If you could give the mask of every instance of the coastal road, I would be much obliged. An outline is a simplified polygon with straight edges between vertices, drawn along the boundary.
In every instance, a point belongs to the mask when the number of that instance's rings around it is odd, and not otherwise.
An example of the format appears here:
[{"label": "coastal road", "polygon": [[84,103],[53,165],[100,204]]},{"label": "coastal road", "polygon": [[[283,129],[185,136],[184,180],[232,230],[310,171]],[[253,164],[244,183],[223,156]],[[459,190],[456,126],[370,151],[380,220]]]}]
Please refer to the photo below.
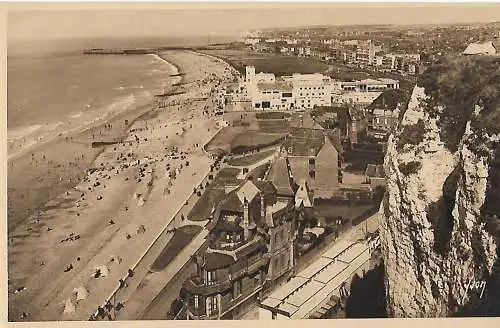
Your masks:
[{"label": "coastal road", "polygon": [[192,275],[196,273],[196,268],[194,263],[187,263],[160,292],[138,317],[135,319],[144,320],[165,320],[167,312],[169,311],[172,301],[178,297],[182,286],[181,283]]},{"label": "coastal road", "polygon": [[[192,192],[185,202],[168,222],[169,222],[165,227],[133,268],[133,277],[124,277],[124,282],[129,286],[122,288],[118,288],[118,283],[116,281],[117,287],[107,299],[115,306],[119,303],[125,303],[128,305],[118,313],[111,311],[112,317],[117,314],[117,319],[123,316],[127,317],[127,313],[134,312],[133,307],[127,304],[134,304],[128,301],[137,289],[148,273],[152,265],[167,245],[174,235],[174,229],[184,225],[189,225],[189,222],[182,222],[181,215],[187,216],[195,204],[199,197]],[[179,253],[166,269],[160,272],[168,272],[164,279],[171,279],[182,267],[190,258],[194,252],[194,248],[198,249],[197,245],[201,245],[208,234],[208,230],[202,230],[198,236],[193,239],[193,241]],[[209,171],[204,174],[199,184],[205,184],[208,180]],[[151,299],[155,296],[154,294]]]}]

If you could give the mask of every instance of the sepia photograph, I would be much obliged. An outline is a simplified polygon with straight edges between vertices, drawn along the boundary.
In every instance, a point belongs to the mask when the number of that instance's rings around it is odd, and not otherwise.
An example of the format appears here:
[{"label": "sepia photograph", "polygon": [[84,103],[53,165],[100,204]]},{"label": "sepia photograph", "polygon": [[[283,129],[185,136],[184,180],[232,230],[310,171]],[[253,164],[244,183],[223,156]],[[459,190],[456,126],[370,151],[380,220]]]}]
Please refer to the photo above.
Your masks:
[{"label": "sepia photograph", "polygon": [[9,322],[169,320],[257,320],[500,317],[500,3],[236,3],[171,3],[149,4],[75,4],[12,6],[6,12],[6,206],[6,297]]}]

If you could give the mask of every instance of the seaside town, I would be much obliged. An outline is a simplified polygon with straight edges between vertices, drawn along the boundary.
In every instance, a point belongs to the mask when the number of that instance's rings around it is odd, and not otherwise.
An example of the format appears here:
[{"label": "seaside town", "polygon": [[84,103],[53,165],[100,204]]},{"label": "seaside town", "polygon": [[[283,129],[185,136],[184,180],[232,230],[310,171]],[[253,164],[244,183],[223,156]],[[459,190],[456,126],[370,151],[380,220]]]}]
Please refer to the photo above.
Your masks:
[{"label": "seaside town", "polygon": [[[152,103],[132,112],[123,112],[86,130],[53,136],[60,152],[66,152],[70,160],[65,164],[47,147],[36,150],[9,144],[17,152],[9,163],[9,174],[57,188],[58,194],[38,207],[19,210],[38,190],[15,186],[9,196],[9,215],[18,219],[9,224],[9,321],[91,320],[320,319],[388,317],[385,278],[390,272],[385,245],[390,230],[381,218],[391,204],[389,174],[416,175],[417,152],[395,174],[387,155],[396,150],[392,144],[417,145],[423,131],[405,130],[401,119],[418,106],[414,100],[420,86],[432,83],[421,77],[445,62],[485,60],[498,68],[500,56],[500,23],[432,26],[343,26],[250,31],[238,41],[200,47],[139,49],[84,49],[85,56],[129,55],[151,56],[172,65],[172,84],[154,97]],[[428,138],[424,154],[439,154],[445,142]],[[415,113],[414,125],[425,124]],[[83,175],[74,173],[87,166]]]}]

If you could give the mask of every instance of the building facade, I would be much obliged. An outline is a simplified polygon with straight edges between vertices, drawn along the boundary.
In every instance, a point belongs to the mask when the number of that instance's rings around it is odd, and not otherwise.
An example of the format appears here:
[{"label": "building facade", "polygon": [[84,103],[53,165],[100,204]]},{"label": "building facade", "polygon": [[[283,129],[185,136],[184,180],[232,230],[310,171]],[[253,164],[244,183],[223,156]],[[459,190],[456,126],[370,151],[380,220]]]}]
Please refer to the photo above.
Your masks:
[{"label": "building facade", "polygon": [[248,180],[234,190],[218,205],[214,215],[215,225],[209,235],[209,246],[205,253],[194,258],[197,269],[196,274],[185,281],[183,285],[187,319],[214,319],[231,318],[242,304],[258,295],[266,283],[275,281],[291,270],[295,263],[293,250],[297,227],[296,218],[292,196],[279,195],[273,184],[268,181],[253,182]]}]

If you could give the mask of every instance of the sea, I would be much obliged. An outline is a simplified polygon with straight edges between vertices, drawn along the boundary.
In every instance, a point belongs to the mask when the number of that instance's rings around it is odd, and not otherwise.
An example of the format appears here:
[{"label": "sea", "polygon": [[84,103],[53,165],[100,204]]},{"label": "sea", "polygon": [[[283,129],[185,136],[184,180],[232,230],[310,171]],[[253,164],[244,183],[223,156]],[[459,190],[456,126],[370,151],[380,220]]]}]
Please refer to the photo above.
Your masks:
[{"label": "sea", "polygon": [[[91,40],[84,39],[47,41],[41,40],[8,40],[7,61],[7,122],[8,142],[30,142],[42,140],[45,134],[49,134],[59,130],[80,128],[106,116],[127,110],[151,100],[155,94],[161,93],[172,84],[171,74],[177,72],[174,66],[154,55],[84,55],[81,50],[89,48],[107,48],[208,45],[209,40],[203,36],[175,38],[95,39]],[[217,42],[234,41],[233,36],[220,36]]]}]

